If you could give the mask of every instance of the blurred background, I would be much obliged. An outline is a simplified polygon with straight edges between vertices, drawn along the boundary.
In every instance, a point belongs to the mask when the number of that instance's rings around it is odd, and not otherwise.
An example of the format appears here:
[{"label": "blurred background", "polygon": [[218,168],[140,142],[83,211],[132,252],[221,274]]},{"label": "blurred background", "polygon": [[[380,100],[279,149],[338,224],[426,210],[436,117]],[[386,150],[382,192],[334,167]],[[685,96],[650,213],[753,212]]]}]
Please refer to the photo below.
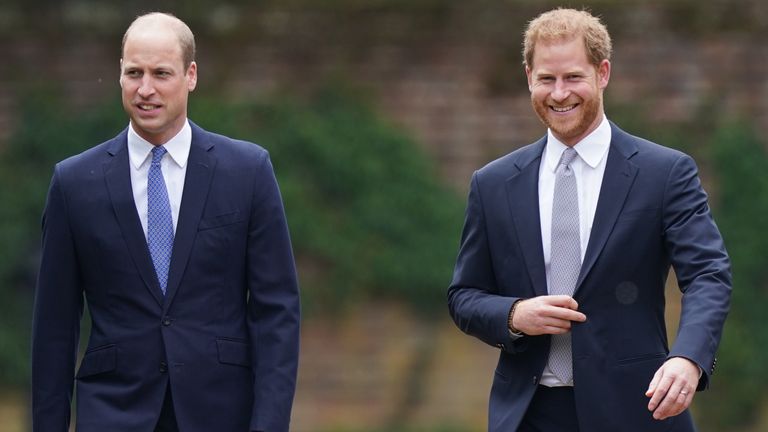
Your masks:
[{"label": "blurred background", "polygon": [[[120,104],[118,60],[123,31],[137,14],[155,10],[172,12],[190,24],[198,43],[199,86],[190,99],[190,118],[206,129],[259,143],[271,153],[284,198],[299,269],[304,314],[299,382],[292,425],[294,431],[483,431],[486,427],[486,407],[497,351],[459,332],[448,317],[445,296],[458,246],[468,182],[473,171],[493,159],[540,137],[546,131],[532,112],[520,55],[521,35],[526,22],[542,11],[561,5],[587,8],[604,19],[614,40],[612,79],[605,95],[607,116],[629,132],[693,154],[733,261],[735,282],[733,302],[710,391],[698,394],[693,409],[702,431],[768,431],[768,329],[764,319],[768,298],[767,235],[762,222],[768,211],[768,146],[768,4],[760,0],[646,0],[559,2],[544,0],[218,0],[108,2],[92,0],[2,0],[0,10],[0,432],[29,430],[28,395],[31,306],[39,255],[41,214],[53,163],[114,136],[128,124]],[[680,296],[672,275],[668,288],[669,337],[674,340]]]}]

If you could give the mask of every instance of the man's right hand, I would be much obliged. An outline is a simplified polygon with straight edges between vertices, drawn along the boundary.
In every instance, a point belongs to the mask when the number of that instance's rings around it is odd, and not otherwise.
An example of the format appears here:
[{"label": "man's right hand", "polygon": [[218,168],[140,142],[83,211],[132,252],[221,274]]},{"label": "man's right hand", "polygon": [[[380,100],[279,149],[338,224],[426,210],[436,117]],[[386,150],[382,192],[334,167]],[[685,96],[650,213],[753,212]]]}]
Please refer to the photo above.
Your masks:
[{"label": "man's right hand", "polygon": [[522,300],[516,306],[511,321],[512,327],[526,335],[563,334],[570,331],[572,321],[581,322],[586,321],[586,316],[582,313],[577,311],[579,305],[572,297],[564,295],[546,295]]}]

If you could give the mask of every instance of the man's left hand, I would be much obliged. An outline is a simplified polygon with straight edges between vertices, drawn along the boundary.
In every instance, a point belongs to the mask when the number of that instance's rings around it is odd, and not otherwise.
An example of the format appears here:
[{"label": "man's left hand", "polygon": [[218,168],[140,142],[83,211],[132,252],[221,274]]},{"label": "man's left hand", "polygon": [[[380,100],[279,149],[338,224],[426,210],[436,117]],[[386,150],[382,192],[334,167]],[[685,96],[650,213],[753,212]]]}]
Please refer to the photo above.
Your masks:
[{"label": "man's left hand", "polygon": [[653,412],[654,419],[662,420],[679,414],[689,407],[691,403],[698,385],[700,374],[700,369],[694,362],[682,357],[674,357],[667,360],[656,372],[645,395],[651,398],[647,408]]}]

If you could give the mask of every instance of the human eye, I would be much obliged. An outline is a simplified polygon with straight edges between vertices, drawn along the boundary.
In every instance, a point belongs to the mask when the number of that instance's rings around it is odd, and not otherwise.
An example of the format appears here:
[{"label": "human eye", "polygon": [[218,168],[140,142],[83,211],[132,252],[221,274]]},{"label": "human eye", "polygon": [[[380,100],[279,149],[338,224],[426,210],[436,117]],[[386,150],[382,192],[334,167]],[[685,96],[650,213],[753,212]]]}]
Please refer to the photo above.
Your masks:
[{"label": "human eye", "polygon": [[161,78],[167,78],[171,76],[172,75],[170,71],[161,69],[162,70],[157,70],[155,73],[155,75]]},{"label": "human eye", "polygon": [[554,77],[552,76],[540,76],[538,80],[543,83],[550,83],[554,82]]},{"label": "human eye", "polygon": [[130,78],[134,78],[142,76],[141,75],[141,71],[137,70],[139,69],[134,69],[130,68],[124,71],[124,75]]}]

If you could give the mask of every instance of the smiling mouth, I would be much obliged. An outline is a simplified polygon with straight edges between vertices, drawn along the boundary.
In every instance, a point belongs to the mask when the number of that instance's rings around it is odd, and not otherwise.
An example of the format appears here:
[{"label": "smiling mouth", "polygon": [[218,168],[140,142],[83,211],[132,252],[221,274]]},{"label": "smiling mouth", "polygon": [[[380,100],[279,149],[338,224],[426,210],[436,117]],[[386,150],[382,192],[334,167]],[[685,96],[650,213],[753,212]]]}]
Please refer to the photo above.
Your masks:
[{"label": "smiling mouth", "polygon": [[549,107],[554,111],[558,113],[563,113],[568,112],[574,109],[579,105],[577,104],[574,104],[570,105],[561,107],[551,106]]},{"label": "smiling mouth", "polygon": [[137,104],[137,106],[140,110],[145,111],[151,111],[156,109],[160,107],[159,105],[143,104]]}]

